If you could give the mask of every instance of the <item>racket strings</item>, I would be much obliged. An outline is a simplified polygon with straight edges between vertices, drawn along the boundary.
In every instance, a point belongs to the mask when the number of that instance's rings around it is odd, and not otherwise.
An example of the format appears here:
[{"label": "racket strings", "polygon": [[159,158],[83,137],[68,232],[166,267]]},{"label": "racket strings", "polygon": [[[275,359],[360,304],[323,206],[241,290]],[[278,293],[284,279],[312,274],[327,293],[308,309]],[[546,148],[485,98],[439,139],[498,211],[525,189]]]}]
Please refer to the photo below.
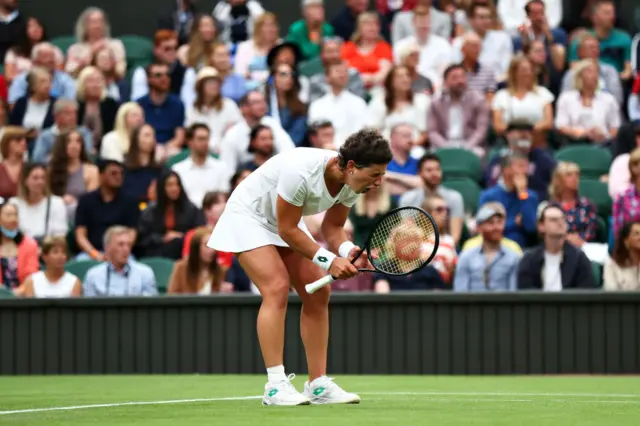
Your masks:
[{"label": "racket strings", "polygon": [[374,254],[372,261],[373,265],[381,272],[394,275],[402,275],[421,268],[431,257],[433,251],[437,249],[436,238],[437,231],[433,223],[425,213],[418,209],[407,208],[398,210],[387,216],[377,225],[372,234],[369,246],[370,253]]}]

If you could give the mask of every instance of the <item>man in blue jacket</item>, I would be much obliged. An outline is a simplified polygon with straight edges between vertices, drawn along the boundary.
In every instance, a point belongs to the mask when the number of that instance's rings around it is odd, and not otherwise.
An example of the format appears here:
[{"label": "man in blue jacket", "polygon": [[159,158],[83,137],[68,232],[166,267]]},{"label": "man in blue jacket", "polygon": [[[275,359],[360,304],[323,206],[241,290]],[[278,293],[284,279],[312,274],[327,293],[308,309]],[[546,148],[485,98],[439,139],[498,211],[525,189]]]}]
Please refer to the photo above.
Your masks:
[{"label": "man in blue jacket", "polygon": [[507,215],[504,236],[515,241],[522,247],[531,246],[530,242],[536,233],[536,215],[538,200],[536,193],[528,188],[528,177],[529,161],[526,155],[519,153],[512,153],[504,157],[502,164],[502,177],[496,186],[482,192],[479,202],[481,206],[488,202],[499,202],[505,207]]}]

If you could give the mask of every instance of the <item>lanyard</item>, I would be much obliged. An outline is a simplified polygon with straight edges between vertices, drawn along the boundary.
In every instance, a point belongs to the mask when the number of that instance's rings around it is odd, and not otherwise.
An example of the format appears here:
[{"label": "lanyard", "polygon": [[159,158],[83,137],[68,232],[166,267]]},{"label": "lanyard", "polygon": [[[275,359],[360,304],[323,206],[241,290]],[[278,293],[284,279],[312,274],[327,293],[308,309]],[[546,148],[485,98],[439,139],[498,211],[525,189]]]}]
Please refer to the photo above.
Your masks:
[{"label": "lanyard", "polygon": [[[109,296],[110,286],[111,275],[112,271],[110,270],[112,269],[111,264],[107,265],[106,280],[106,291],[105,296]],[[131,271],[129,270],[125,272],[125,276],[127,280],[127,283],[125,287],[125,291],[124,296],[128,296],[129,294],[130,276],[129,276]]]}]

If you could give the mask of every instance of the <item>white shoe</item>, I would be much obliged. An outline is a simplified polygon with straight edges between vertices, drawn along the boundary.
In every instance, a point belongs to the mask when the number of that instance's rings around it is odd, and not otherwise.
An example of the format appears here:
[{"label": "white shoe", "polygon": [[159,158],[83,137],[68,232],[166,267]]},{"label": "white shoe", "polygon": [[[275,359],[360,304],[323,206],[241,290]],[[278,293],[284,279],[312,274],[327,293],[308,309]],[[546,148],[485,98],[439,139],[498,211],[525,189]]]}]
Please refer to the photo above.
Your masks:
[{"label": "white shoe", "polygon": [[298,392],[291,382],[295,378],[295,374],[290,374],[285,380],[278,382],[268,382],[265,386],[265,392],[262,401],[263,406],[264,405],[295,406],[302,405],[307,405],[311,404],[310,399]]},{"label": "white shoe", "polygon": [[310,399],[312,404],[358,404],[361,400],[357,394],[347,392],[334,383],[333,379],[325,376],[323,376],[311,382],[313,383],[305,382],[304,389],[304,395]]}]

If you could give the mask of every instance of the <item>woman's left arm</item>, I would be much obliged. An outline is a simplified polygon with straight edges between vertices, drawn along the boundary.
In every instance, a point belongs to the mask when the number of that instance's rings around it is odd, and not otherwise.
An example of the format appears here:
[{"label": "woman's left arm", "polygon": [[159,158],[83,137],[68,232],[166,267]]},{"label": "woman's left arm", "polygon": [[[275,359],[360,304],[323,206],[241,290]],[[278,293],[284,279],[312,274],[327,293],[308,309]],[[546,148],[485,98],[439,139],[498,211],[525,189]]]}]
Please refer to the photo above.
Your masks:
[{"label": "woman's left arm", "polygon": [[543,118],[538,122],[534,124],[534,130],[542,131],[551,130],[553,127],[553,107],[551,103],[549,103],[543,106]]}]

